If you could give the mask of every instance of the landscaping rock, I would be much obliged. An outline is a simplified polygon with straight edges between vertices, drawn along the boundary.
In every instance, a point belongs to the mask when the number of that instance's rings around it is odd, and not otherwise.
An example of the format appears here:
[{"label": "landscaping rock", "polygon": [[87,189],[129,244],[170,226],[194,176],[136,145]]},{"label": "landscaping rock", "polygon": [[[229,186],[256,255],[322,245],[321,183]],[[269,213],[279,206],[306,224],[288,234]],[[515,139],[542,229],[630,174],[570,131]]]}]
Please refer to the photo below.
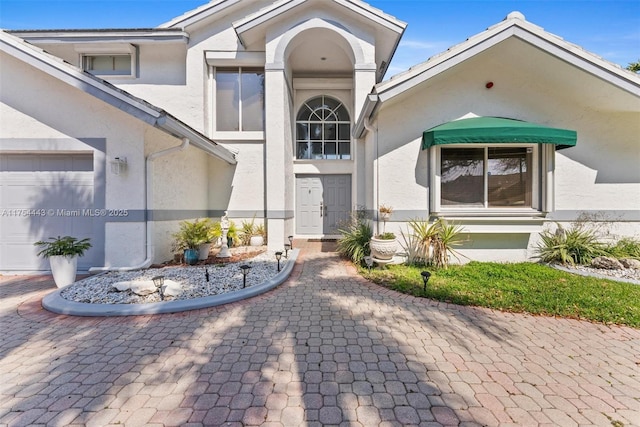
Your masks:
[{"label": "landscaping rock", "polygon": [[591,266],[595,268],[610,270],[617,270],[625,268],[622,263],[616,259],[609,257],[602,256],[592,259]]},{"label": "landscaping rock", "polygon": [[177,282],[172,280],[165,280],[164,284],[162,288],[163,290],[163,294],[165,298],[170,297],[175,297],[179,296],[182,292],[181,284]]},{"label": "landscaping rock", "polygon": [[640,261],[635,259],[630,258],[620,259],[620,263],[626,268],[640,270]]},{"label": "landscaping rock", "polygon": [[144,296],[152,294],[158,291],[155,285],[152,280],[149,281],[128,281],[118,282],[112,285],[114,288],[120,292],[123,292],[129,290],[137,295]]}]

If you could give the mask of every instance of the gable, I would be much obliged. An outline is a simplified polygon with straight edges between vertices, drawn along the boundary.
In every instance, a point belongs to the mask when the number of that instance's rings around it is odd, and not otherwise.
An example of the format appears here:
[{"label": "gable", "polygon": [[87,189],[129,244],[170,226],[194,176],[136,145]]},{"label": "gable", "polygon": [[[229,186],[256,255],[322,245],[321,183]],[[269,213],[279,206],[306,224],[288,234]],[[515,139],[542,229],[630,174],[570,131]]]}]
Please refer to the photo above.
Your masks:
[{"label": "gable", "polygon": [[535,86],[553,96],[560,96],[574,103],[619,111],[640,111],[640,77],[552,34],[546,32],[541,28],[526,21],[520,13],[514,11],[502,22],[431,58],[375,86],[354,129],[354,136],[361,137],[365,130],[364,119],[374,116],[382,103],[399,100],[422,87],[436,84],[441,85],[455,84],[458,78],[464,81],[477,77],[477,85],[492,81],[495,72],[511,80],[517,80],[531,91],[535,90]]}]

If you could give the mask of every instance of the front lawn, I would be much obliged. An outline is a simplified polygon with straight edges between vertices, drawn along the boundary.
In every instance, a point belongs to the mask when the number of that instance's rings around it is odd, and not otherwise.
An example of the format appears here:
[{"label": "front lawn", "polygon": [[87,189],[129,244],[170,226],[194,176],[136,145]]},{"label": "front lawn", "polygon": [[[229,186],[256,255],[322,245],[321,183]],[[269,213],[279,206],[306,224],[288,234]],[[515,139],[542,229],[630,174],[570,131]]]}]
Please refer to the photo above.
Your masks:
[{"label": "front lawn", "polygon": [[[547,315],[581,319],[605,323],[640,327],[640,285],[631,284],[569,274],[544,265],[529,263],[507,264],[472,262],[463,266],[450,266],[448,270],[406,266],[402,265],[390,266],[386,269],[374,269],[370,272],[365,268],[360,269],[361,274],[368,279],[383,286],[408,294],[456,304],[478,306],[513,312]],[[432,273],[425,293],[420,272],[426,270]]]}]

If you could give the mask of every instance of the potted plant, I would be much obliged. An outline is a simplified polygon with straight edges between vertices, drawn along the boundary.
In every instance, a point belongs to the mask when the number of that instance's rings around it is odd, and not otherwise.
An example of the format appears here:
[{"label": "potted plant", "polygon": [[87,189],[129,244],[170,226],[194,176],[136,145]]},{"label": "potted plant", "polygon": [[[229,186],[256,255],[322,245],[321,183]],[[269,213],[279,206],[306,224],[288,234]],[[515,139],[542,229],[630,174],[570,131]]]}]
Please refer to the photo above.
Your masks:
[{"label": "potted plant", "polygon": [[[237,239],[238,231],[234,221],[229,220],[229,228],[227,232],[227,247],[233,247],[234,239]],[[221,222],[216,222],[213,227],[213,232],[216,236],[221,237],[222,235],[222,229]]]},{"label": "potted plant", "polygon": [[254,234],[251,238],[250,243],[251,246],[261,246],[265,244],[267,235],[266,230],[264,224],[260,224],[256,226],[254,230]]},{"label": "potted plant", "polygon": [[392,207],[387,205],[381,204],[379,208],[380,218],[383,222],[383,233],[386,232],[386,222],[390,219],[392,212],[393,214],[393,209]]},{"label": "potted plant", "polygon": [[396,253],[397,249],[397,243],[395,234],[390,232],[385,232],[381,234],[371,238],[370,244],[370,248],[372,257],[376,260],[385,261],[390,261]]},{"label": "potted plant", "polygon": [[382,220],[386,223],[390,218],[392,213],[393,213],[393,207],[387,205],[381,204],[379,208],[380,216]]},{"label": "potted plant", "polygon": [[182,221],[178,232],[173,234],[173,238],[175,239],[174,246],[177,250],[184,250],[184,259],[187,264],[192,265],[196,263],[200,259],[206,259],[208,256],[215,230],[210,220],[206,219],[202,220],[197,219],[194,221]]},{"label": "potted plant", "polygon": [[50,237],[47,241],[39,241],[34,243],[35,246],[42,247],[38,255],[49,259],[50,266],[55,283],[59,287],[67,286],[75,281],[77,270],[77,263],[78,257],[83,256],[86,251],[92,246],[88,237],[81,240],[71,236],[66,236],[62,237],[58,236],[57,238]]},{"label": "potted plant", "polygon": [[248,246],[261,246],[264,244],[264,240],[265,230],[263,225],[256,225],[255,222],[255,214],[250,222],[244,220],[242,224],[241,240],[243,245]]}]

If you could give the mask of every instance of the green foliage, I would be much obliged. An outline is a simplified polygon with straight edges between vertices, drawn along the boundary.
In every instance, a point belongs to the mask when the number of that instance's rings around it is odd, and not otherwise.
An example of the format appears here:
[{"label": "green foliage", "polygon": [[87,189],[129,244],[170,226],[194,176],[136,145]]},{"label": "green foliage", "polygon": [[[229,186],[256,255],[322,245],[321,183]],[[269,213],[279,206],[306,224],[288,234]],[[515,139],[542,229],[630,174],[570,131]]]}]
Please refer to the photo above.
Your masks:
[{"label": "green foliage", "polygon": [[527,313],[581,319],[605,323],[619,324],[640,327],[640,286],[632,284],[570,274],[541,264],[527,263],[508,264],[471,262],[465,265],[454,265],[447,269],[433,271],[425,293],[420,273],[425,267],[401,265],[392,265],[384,269],[360,269],[361,275],[385,287],[409,294],[454,304],[478,306],[512,312]]},{"label": "green foliage", "polygon": [[251,221],[243,221],[241,225],[241,229],[239,235],[240,240],[243,246],[247,246],[250,244],[250,240],[252,236],[261,236],[266,239],[266,232],[265,228],[263,224],[255,225],[255,214]]},{"label": "green foliage", "polygon": [[351,259],[356,264],[361,265],[364,257],[370,255],[370,249],[369,244],[373,233],[371,225],[362,215],[355,214],[348,223],[342,226],[339,230],[341,237],[338,241],[337,245],[337,249],[340,254]]},{"label": "green foliage", "polygon": [[193,221],[182,221],[179,225],[179,231],[173,234],[174,242],[174,250],[197,249],[200,244],[207,243],[211,243],[214,239],[220,235],[212,222],[209,218],[201,219],[197,219]]},{"label": "green foliage", "polygon": [[[227,236],[232,238],[235,239],[238,237],[238,229],[234,221],[230,220],[229,221],[229,228],[227,234]],[[221,223],[217,222],[213,224],[213,231],[217,238],[222,236],[222,232]]]},{"label": "green foliage", "polygon": [[598,240],[598,236],[594,230],[589,229],[581,223],[575,223],[566,231],[560,224],[554,233],[549,230],[543,231],[540,235],[541,240],[536,249],[537,257],[543,262],[558,262],[565,265],[585,264],[589,264],[594,257],[608,255],[605,245]]},{"label": "green foliage", "polygon": [[89,237],[81,240],[70,236],[63,236],[65,237],[58,236],[57,238],[49,237],[47,241],[39,241],[34,243],[34,245],[42,248],[38,253],[39,256],[43,256],[44,258],[48,258],[52,256],[83,256],[86,251],[87,250],[92,247]]},{"label": "green foliage", "polygon": [[376,239],[383,240],[392,240],[396,239],[396,237],[394,233],[390,232],[385,232],[375,236]]},{"label": "green foliage", "polygon": [[639,60],[635,62],[629,63],[626,69],[633,72],[638,73],[640,72],[640,58]]},{"label": "green foliage", "polygon": [[449,264],[449,258],[451,254],[458,259],[458,253],[453,248],[463,243],[461,235],[463,230],[462,226],[446,222],[443,218],[439,218],[431,224],[423,220],[413,220],[409,222],[409,228],[411,229],[410,240],[405,239],[405,244],[411,243],[413,247],[404,246],[405,252],[413,252],[414,263],[428,265],[432,265],[438,268],[447,268]]},{"label": "green foliage", "polygon": [[627,237],[620,240],[614,245],[612,245],[606,248],[606,252],[612,256],[619,259],[626,258],[632,258],[640,260],[640,241]]}]

